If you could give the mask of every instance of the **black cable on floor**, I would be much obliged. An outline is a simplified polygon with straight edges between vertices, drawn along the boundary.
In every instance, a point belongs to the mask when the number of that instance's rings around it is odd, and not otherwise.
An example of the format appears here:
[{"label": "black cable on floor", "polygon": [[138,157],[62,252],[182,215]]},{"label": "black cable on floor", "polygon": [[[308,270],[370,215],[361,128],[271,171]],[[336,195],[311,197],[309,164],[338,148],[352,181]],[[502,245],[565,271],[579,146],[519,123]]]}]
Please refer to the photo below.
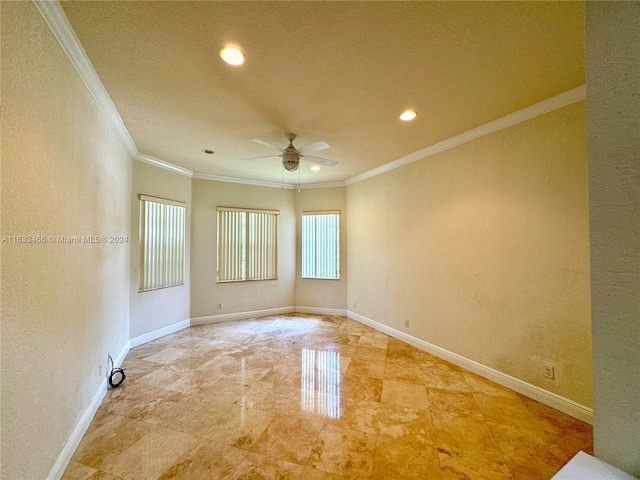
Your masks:
[{"label": "black cable on floor", "polygon": [[109,355],[108,357],[111,362],[112,368],[108,380],[109,385],[113,388],[117,388],[123,383],[126,378],[126,376],[123,369],[114,367],[114,363],[112,357]]}]

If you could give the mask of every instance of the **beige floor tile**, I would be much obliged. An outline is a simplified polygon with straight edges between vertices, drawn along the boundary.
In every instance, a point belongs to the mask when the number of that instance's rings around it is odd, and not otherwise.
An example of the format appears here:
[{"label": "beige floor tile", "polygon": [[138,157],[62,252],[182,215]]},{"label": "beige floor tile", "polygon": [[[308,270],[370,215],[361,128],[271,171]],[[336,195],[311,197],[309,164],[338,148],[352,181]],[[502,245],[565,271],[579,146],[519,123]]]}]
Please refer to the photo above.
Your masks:
[{"label": "beige floor tile", "polygon": [[511,398],[490,396],[482,393],[474,393],[473,395],[486,421],[496,423],[507,425],[520,426],[535,429],[542,430],[542,426],[520,398]]},{"label": "beige floor tile", "polygon": [[180,358],[185,357],[189,355],[189,351],[185,349],[168,346],[142,359],[151,362],[167,364],[172,362]]},{"label": "beige floor tile", "polygon": [[224,445],[219,444],[209,440],[201,439],[194,449],[190,450],[182,456],[161,475],[158,480],[167,480],[171,479],[180,480],[227,480],[232,478],[240,465],[245,459],[247,452],[239,449]]},{"label": "beige floor tile", "polygon": [[272,420],[252,447],[251,451],[304,466],[309,458],[312,449],[323,425],[323,418],[312,419],[289,415],[285,416],[278,414]]},{"label": "beige floor tile", "polygon": [[428,409],[428,403],[425,386],[404,382],[400,382],[392,380],[384,380],[383,384],[381,402],[404,406],[407,407],[421,409]]},{"label": "beige floor tile", "polygon": [[283,385],[296,388],[300,388],[302,384],[302,369],[300,365],[279,364],[274,366],[261,380],[262,381]]},{"label": "beige floor tile", "polygon": [[497,461],[503,461],[504,457],[499,450],[495,441],[485,421],[478,421],[471,418],[452,416],[441,419],[433,418],[433,431],[435,438],[436,447],[440,450],[451,452],[462,452],[470,450],[478,450],[482,451],[485,457]]},{"label": "beige floor tile", "polygon": [[137,380],[137,382],[177,391],[188,394],[197,392],[209,387],[219,380],[220,376],[207,371],[189,370],[180,369],[173,366],[165,366],[155,370]]},{"label": "beige floor tile", "polygon": [[378,348],[383,349],[387,349],[387,344],[389,337],[385,334],[374,331],[362,333],[358,342],[358,346],[366,346]]},{"label": "beige floor tile", "polygon": [[551,478],[571,457],[557,443],[558,438],[550,434],[543,434],[539,431],[516,426],[487,423],[496,442],[512,472],[518,478],[522,477],[529,478]]},{"label": "beige floor tile", "polygon": [[310,467],[306,467],[303,473],[302,478],[305,480],[342,480],[346,478],[346,477],[341,476],[326,472],[321,471]]},{"label": "beige floor tile", "polygon": [[338,405],[338,415],[333,418],[327,418],[324,424],[338,426],[342,428],[350,429],[373,434],[377,433],[378,425],[378,417],[383,406],[378,402],[348,398],[341,399]]},{"label": "beige floor tile", "polygon": [[191,394],[184,396],[175,402],[164,402],[146,414],[141,420],[147,423],[175,430],[176,430],[196,436],[200,436],[221,417],[226,416],[231,408],[232,404],[220,401],[207,395],[197,394]]},{"label": "beige floor tile", "polygon": [[165,402],[177,401],[185,395],[181,392],[173,391],[168,389],[145,384],[137,382],[127,382],[126,379],[124,385],[116,389],[109,390],[102,405],[110,413],[135,419],[143,418],[149,412],[155,409],[159,405]]},{"label": "beige floor tile", "polygon": [[511,398],[517,398],[518,394],[498,384],[471,372],[463,369],[461,369],[464,379],[472,392],[483,393],[487,395]]},{"label": "beige floor tile", "polygon": [[140,378],[152,372],[157,369],[165,366],[165,364],[143,360],[132,359],[128,357],[123,363],[122,367],[125,371],[127,382],[137,381]]},{"label": "beige floor tile", "polygon": [[442,477],[437,450],[433,446],[423,447],[416,447],[416,445],[386,438],[378,438],[372,478],[378,480],[400,479],[405,480],[438,480]]},{"label": "beige floor tile", "polygon": [[150,432],[117,456],[103,469],[107,472],[128,480],[155,480],[170,466],[184,454],[196,445],[197,441],[196,437],[172,430],[160,427],[155,427]]},{"label": "beige floor tile", "polygon": [[371,361],[386,361],[386,350],[379,348],[372,347],[368,346],[359,346],[355,348],[355,349],[352,355],[351,354],[352,361],[365,359]]},{"label": "beige floor tile", "polygon": [[96,469],[79,463],[72,460],[67,467],[61,479],[62,480],[86,480],[90,478],[97,470]]},{"label": "beige floor tile", "polygon": [[256,453],[248,452],[245,460],[241,463],[233,476],[233,480],[299,480],[303,478],[304,466]]},{"label": "beige floor tile", "polygon": [[207,429],[203,436],[208,439],[213,440],[219,443],[250,451],[251,448],[276,415],[262,410],[237,405],[233,405],[230,409],[225,412],[211,427]]},{"label": "beige floor tile", "polygon": [[122,477],[115,476],[110,474],[103,471],[97,471],[90,477],[86,480],[123,480]]},{"label": "beige floor tile", "polygon": [[419,449],[435,445],[435,436],[433,427],[428,410],[412,408],[390,404],[383,404],[378,417],[377,434],[380,441],[385,440],[395,442],[401,442]]},{"label": "beige floor tile", "polygon": [[423,380],[424,384],[429,388],[469,392],[470,388],[467,384],[460,368],[448,362],[439,360],[430,365],[424,365],[422,370]]},{"label": "beige floor tile", "polygon": [[521,480],[550,478],[577,450],[592,452],[592,427],[407,344],[347,318],[306,314],[290,314],[192,327],[132,349],[124,362],[127,378],[122,388],[109,390],[64,474],[64,480],[109,480],[157,478],[237,479],[328,480],[367,478],[492,479],[516,478]]},{"label": "beige floor tile", "polygon": [[443,390],[437,390],[427,389],[427,393],[431,415],[435,419],[446,419],[453,416],[463,417],[480,422],[485,421],[475,399],[471,393]]},{"label": "beige floor tile", "polygon": [[350,397],[356,399],[375,401],[380,402],[381,398],[383,380],[355,375],[346,374],[342,376],[340,385],[341,397]]},{"label": "beige floor tile", "polygon": [[198,370],[206,370],[222,376],[232,376],[237,377],[247,382],[258,381],[262,379],[272,369],[273,364],[262,361],[251,361],[243,357],[239,358],[229,355],[223,355],[221,354],[198,367]]},{"label": "beige floor tile", "polygon": [[373,470],[373,458],[375,450],[375,435],[368,434],[358,431],[345,429],[330,425],[323,428],[311,454],[308,465],[318,470],[343,476],[350,479],[369,479]]},{"label": "beige floor tile", "polygon": [[593,427],[588,424],[522,395],[519,396],[527,407],[534,415],[546,431],[562,435],[569,435],[581,438],[588,441],[592,439],[593,433]]},{"label": "beige floor tile", "polygon": [[[243,403],[246,396],[253,390],[254,394],[261,382],[250,383],[244,382],[239,377],[223,377],[211,385],[201,390],[200,394],[205,395],[223,402],[232,404],[235,403]],[[272,388],[274,384],[265,384]]]},{"label": "beige floor tile", "polygon": [[422,364],[416,360],[409,358],[398,359],[397,357],[392,359],[387,359],[384,372],[384,379],[389,380],[393,380],[423,385]]},{"label": "beige floor tile", "polygon": [[352,358],[347,369],[346,374],[362,376],[371,378],[384,379],[385,363],[383,360],[373,360],[355,357],[356,358]]},{"label": "beige floor tile", "polygon": [[116,457],[150,432],[154,427],[140,421],[114,415],[100,427],[86,434],[81,441],[72,458],[73,461],[98,469],[103,470],[114,461]]},{"label": "beige floor tile", "polygon": [[514,479],[511,474],[506,462],[496,460],[491,458],[487,458],[483,451],[473,450],[469,450],[461,452],[455,452],[445,451],[438,449],[439,462],[442,470],[442,476],[443,480],[458,480],[462,479],[485,480],[509,480]]}]

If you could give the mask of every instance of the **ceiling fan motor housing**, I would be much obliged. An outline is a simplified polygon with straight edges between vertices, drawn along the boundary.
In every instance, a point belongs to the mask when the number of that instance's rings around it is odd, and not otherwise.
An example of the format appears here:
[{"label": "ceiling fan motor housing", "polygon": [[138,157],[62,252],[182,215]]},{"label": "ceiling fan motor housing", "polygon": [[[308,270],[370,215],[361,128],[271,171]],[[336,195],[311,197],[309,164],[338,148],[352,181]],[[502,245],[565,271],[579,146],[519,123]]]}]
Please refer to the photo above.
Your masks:
[{"label": "ceiling fan motor housing", "polygon": [[283,152],[283,165],[286,170],[292,172],[298,169],[300,159],[300,155],[296,148],[290,145]]}]

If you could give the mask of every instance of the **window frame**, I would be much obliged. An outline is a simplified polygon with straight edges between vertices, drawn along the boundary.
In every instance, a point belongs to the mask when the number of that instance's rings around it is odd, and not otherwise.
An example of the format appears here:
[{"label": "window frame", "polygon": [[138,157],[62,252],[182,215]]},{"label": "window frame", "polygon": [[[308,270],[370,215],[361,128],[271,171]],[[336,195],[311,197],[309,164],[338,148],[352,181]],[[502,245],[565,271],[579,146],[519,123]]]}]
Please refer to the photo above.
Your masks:
[{"label": "window frame", "polygon": [[[143,194],[139,194],[140,207],[139,226],[140,260],[139,283],[139,292],[145,292],[186,285],[185,269],[186,271],[187,203]],[[163,242],[170,238],[178,243],[174,247],[177,251],[171,252],[163,251],[164,261],[161,265],[165,270],[161,273],[161,277],[172,276],[167,270],[169,262],[178,262],[173,267],[177,270],[172,274],[177,276],[176,281],[163,283],[149,287],[147,269],[150,263],[147,256],[147,238],[151,235],[148,229],[147,216],[148,218],[147,205],[150,203],[172,207],[181,208],[180,218],[172,218],[172,224],[164,224],[165,227],[181,228],[181,236],[175,232],[171,236],[166,230],[162,232]]]},{"label": "window frame", "polygon": [[[259,281],[278,280],[278,218],[281,211],[273,209],[266,209],[233,207],[217,206],[216,211],[216,283],[230,283]],[[272,249],[271,256],[273,264],[273,276],[260,278],[247,278],[249,267],[247,259],[250,257],[249,249],[250,227],[249,214],[267,214],[275,216],[272,232]],[[242,250],[239,254],[242,258],[241,265],[241,271],[243,278],[220,279],[221,243],[220,212],[235,212],[245,214],[243,237],[244,239]],[[256,254],[254,258],[260,258]]]},{"label": "window frame", "polygon": [[[301,254],[301,268],[300,273],[302,279],[319,280],[340,280],[341,276],[341,254],[340,256],[341,247],[340,243],[341,239],[340,223],[341,223],[341,210],[319,210],[317,211],[305,211],[301,212],[301,232],[300,236]],[[333,266],[335,267],[335,277],[305,276],[305,253],[307,250],[305,247],[306,232],[305,225],[305,217],[329,216],[329,215],[337,217],[335,225],[335,262]],[[314,240],[314,250],[317,250],[316,244],[317,236]]]}]

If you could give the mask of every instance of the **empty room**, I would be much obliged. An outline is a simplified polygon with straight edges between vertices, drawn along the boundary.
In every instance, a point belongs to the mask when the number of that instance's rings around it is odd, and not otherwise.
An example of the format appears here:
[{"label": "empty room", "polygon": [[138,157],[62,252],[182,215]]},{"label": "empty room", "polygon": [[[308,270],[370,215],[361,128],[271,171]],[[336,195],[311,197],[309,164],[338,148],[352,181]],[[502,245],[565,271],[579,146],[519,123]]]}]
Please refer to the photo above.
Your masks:
[{"label": "empty room", "polygon": [[0,478],[4,480],[307,479],[561,480],[634,479],[640,470],[640,2],[114,1],[1,1],[0,128],[1,344]]}]

